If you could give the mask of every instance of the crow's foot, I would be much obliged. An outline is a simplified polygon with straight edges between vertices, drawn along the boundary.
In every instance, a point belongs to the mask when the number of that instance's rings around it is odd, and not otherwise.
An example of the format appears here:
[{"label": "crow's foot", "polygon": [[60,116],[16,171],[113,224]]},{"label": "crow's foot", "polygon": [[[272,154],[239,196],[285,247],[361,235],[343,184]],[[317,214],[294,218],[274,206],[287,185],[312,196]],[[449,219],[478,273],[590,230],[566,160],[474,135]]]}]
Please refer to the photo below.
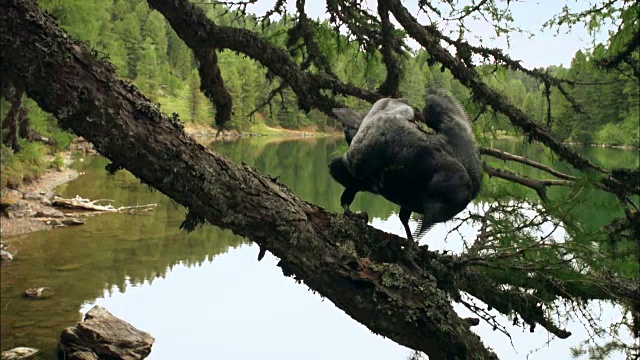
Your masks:
[{"label": "crow's foot", "polygon": [[358,211],[357,212],[353,212],[349,209],[348,205],[343,205],[344,211],[344,215],[349,217],[353,217],[362,220],[366,223],[368,223],[368,215],[366,212],[362,212]]}]

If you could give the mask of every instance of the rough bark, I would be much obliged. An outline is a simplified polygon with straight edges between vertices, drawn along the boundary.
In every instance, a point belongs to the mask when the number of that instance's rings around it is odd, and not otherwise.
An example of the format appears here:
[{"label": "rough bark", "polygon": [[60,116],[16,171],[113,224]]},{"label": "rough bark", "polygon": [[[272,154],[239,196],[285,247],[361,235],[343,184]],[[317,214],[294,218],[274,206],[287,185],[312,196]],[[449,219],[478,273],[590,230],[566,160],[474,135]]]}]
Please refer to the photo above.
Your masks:
[{"label": "rough bark", "polygon": [[60,359],[71,360],[140,360],[145,358],[150,354],[152,346],[155,340],[151,335],[134,327],[130,324],[114,316],[103,307],[96,305],[86,313],[83,321],[62,331],[58,351]]},{"label": "rough bark", "polygon": [[393,50],[395,48],[394,44],[398,41],[397,40],[393,33],[394,29],[389,17],[389,11],[385,1],[380,1],[378,4],[378,13],[381,19],[382,43],[380,50],[387,71],[387,75],[383,83],[379,86],[378,91],[381,94],[388,97],[398,97],[399,85],[402,73],[400,62]]},{"label": "rough bark", "polygon": [[[497,358],[469,328],[469,324],[455,313],[446,292],[439,289],[436,279],[417,266],[401,248],[402,239],[374,229],[361,220],[329,213],[318,207],[300,200],[288,189],[245,166],[239,166],[197,143],[185,134],[177,118],[167,118],[129,83],[116,79],[113,68],[103,60],[96,59],[85,46],[72,40],[56,26],[53,18],[40,12],[36,4],[29,0],[8,0],[2,2],[0,20],[0,57],[3,63],[2,76],[24,84],[27,94],[45,110],[54,114],[62,126],[72,130],[94,144],[99,152],[114,162],[113,168],[124,166],[142,180],[189,208],[191,225],[205,220],[249,238],[281,259],[279,265],[285,274],[293,276],[332,301],[338,307],[373,331],[411,348],[423,351],[433,359],[492,359]],[[365,249],[377,258],[365,258]]]}]

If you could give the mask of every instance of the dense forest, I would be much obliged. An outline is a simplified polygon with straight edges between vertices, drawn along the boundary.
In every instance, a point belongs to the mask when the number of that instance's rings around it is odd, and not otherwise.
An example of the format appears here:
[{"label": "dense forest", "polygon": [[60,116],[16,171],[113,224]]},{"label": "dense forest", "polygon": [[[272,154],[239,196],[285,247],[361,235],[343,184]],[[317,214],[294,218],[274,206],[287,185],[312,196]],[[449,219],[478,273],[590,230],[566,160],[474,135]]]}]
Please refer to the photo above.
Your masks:
[{"label": "dense forest", "polygon": [[[119,75],[131,81],[166,113],[177,113],[184,122],[214,127],[215,108],[202,92],[198,64],[191,50],[179,37],[161,14],[152,10],[145,0],[39,0],[39,4],[57,19],[60,25],[76,38],[81,39],[115,66]],[[512,102],[537,122],[548,125],[560,140],[576,143],[639,146],[640,113],[638,99],[638,83],[620,73],[602,71],[596,65],[589,51],[577,51],[569,68],[553,66],[543,70],[568,82],[567,93],[573,97],[583,111],[577,112],[555,86],[549,91],[537,80],[525,74],[490,65],[481,65],[479,70],[487,84],[507,94]],[[263,66],[245,56],[226,50],[219,53],[219,65],[227,89],[233,100],[233,114],[224,127],[242,132],[255,131],[261,123],[273,127],[327,131],[339,130],[339,124],[315,108],[308,113],[299,110],[297,100],[292,90],[274,79]],[[418,109],[424,106],[426,86],[435,81],[451,91],[466,107],[475,124],[476,133],[488,136],[509,136],[518,134],[505,116],[489,109],[480,109],[470,99],[469,90],[438,64],[431,64],[427,51],[407,49],[401,61],[404,71],[398,91]],[[338,34],[325,22],[315,29],[318,43],[338,78],[364,89],[373,90],[385,80],[386,69],[379,51],[366,51],[356,42]],[[6,126],[3,122],[2,169],[2,187],[15,185],[40,175],[50,163],[43,160],[45,149],[40,143],[26,141],[27,134],[20,134],[22,152],[11,151]],[[266,37],[278,45],[286,46],[289,33],[297,31],[291,18],[283,17],[278,22],[258,21],[255,16],[247,16],[219,5],[200,5],[209,17],[221,26],[228,25],[264,32]],[[52,140],[49,147],[53,152],[66,148],[74,136],[59,129],[54,118],[40,110],[34,102],[25,97],[25,105],[31,131]],[[350,97],[344,99],[346,105],[366,110],[367,102]],[[0,117],[4,120],[10,108],[8,99],[1,100]],[[597,45],[592,53],[604,52],[604,45]],[[61,159],[57,158],[51,165],[59,167]],[[291,52],[300,61],[302,54]],[[551,102],[551,113],[547,110]]]},{"label": "dense forest", "polygon": [[[178,113],[183,121],[213,125],[214,108],[200,90],[200,80],[193,54],[160,13],[151,10],[145,0],[39,0],[40,5],[49,11],[70,34],[87,42],[116,66],[119,75],[132,81],[153,101],[160,104],[166,113]],[[557,89],[552,89],[548,97],[544,86],[528,75],[489,66],[480,69],[487,83],[509,95],[511,101],[533,119],[550,126],[559,139],[571,142],[638,146],[638,133],[640,113],[638,101],[638,84],[623,74],[598,70],[590,52],[578,51],[569,67],[552,66],[545,70],[559,78],[568,80],[572,86],[566,88],[584,111],[577,113]],[[312,127],[321,131],[336,128],[337,123],[315,109],[308,114],[298,110],[297,101],[292,91],[287,89],[274,96],[272,91],[281,85],[276,80],[269,82],[266,69],[247,57],[226,50],[218,54],[221,72],[234,104],[232,119],[226,126],[242,131],[247,130],[253,121],[262,120],[268,125],[294,129]],[[371,91],[384,81],[386,70],[378,51],[363,52],[359,45],[343,36],[338,36],[326,23],[316,30],[319,44],[339,79]],[[402,61],[405,71],[400,84],[400,93],[418,108],[423,108],[426,85],[435,80],[448,89],[465,104],[472,118],[479,112],[469,100],[469,91],[437,64],[430,66],[429,55],[423,50],[409,50]],[[284,46],[293,23],[285,17],[276,22],[258,22],[255,16],[244,16],[223,6],[200,5],[217,24],[239,26],[252,30],[264,31],[268,39]],[[476,117],[476,131],[487,134],[509,134],[513,129],[503,115],[487,111]],[[366,108],[366,103],[358,100],[346,99],[349,106]],[[597,45],[592,51],[596,54],[604,51],[604,45]],[[547,112],[548,101],[552,103],[551,114]]]}]

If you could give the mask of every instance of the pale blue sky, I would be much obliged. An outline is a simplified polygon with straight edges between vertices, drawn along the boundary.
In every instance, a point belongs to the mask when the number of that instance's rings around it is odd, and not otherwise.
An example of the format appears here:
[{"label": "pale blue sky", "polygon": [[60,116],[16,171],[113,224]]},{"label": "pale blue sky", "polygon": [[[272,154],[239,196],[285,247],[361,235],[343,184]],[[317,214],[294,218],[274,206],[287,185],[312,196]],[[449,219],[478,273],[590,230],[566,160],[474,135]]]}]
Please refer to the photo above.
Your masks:
[{"label": "pale blue sky", "polygon": [[[542,24],[560,11],[564,5],[568,5],[572,10],[578,11],[588,8],[590,2],[582,0],[567,1],[563,0],[525,0],[521,2],[512,2],[510,6],[518,26],[535,34],[535,38],[529,39],[527,35],[512,34],[511,45],[508,52],[515,60],[521,60],[526,67],[545,67],[551,65],[560,65],[569,66],[573,56],[578,50],[590,47],[591,38],[585,28],[577,24],[570,33],[566,34],[566,28],[562,28],[560,34],[556,36],[556,29],[541,31]],[[489,40],[494,34],[492,27],[486,23],[478,21],[467,24],[476,36],[482,37],[486,46],[505,48],[507,43],[505,39]],[[311,17],[325,19],[327,18],[324,1],[313,1],[306,2],[306,10]],[[249,7],[249,11],[262,15],[269,8],[273,5],[273,1],[259,1],[258,3]],[[417,12],[417,0],[402,1],[415,16]],[[295,9],[295,0],[288,0],[287,7],[292,13]],[[375,9],[377,1],[367,0],[368,8]],[[607,40],[606,32],[602,31],[599,41]],[[472,43],[479,44],[475,39],[469,37],[465,38]],[[424,13],[418,19],[424,20]],[[414,41],[410,46],[416,46]]]}]

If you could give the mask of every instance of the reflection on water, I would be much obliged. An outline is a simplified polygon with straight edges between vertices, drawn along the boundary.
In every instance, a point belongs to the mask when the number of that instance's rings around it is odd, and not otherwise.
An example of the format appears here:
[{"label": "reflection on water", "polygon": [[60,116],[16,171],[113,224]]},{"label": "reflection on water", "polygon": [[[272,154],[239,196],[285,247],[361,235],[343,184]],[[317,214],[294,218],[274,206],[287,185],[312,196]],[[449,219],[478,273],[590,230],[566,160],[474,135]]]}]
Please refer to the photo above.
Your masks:
[{"label": "reflection on water", "polygon": [[[63,187],[62,194],[69,197],[77,195],[92,199],[106,198],[115,200],[115,206],[155,203],[159,205],[153,212],[143,215],[105,214],[89,219],[86,225],[15,237],[9,241],[18,251],[15,261],[1,268],[1,301],[2,351],[17,346],[28,346],[45,350],[42,358],[53,359],[59,334],[64,327],[74,325],[88,309],[97,303],[106,307],[115,315],[152,334],[156,339],[150,359],[193,359],[200,358],[253,359],[257,357],[288,359],[405,359],[410,350],[373,334],[334,306],[283,275],[275,265],[276,259],[269,255],[261,262],[256,261],[258,250],[244,239],[211,226],[201,227],[189,235],[177,229],[185,214],[184,209],[160,193],[142,185],[126,171],[108,177],[103,169],[107,160],[95,157],[75,164],[85,175]],[[328,176],[327,160],[344,150],[339,140],[328,138],[265,144],[263,139],[244,139],[233,142],[217,142],[212,147],[237,162],[241,161],[279,179],[304,199],[333,211],[340,211],[339,198],[342,188]],[[511,328],[516,353],[506,338],[485,325],[476,328],[487,344],[505,358],[524,358],[528,351],[544,346],[549,334],[537,328],[534,334]],[[404,232],[395,213],[398,207],[370,194],[358,194],[351,209],[368,211],[374,227],[403,236]],[[555,341],[529,358],[569,358],[569,346],[586,337],[581,325],[574,324],[569,328],[576,334],[566,341]],[[432,248],[459,250],[462,244],[455,234],[444,240],[451,223],[434,227],[427,237]],[[52,286],[56,295],[42,300],[25,300],[20,295],[27,287]],[[512,144],[504,143],[505,148],[539,160],[545,155],[534,149],[509,149]],[[466,237],[473,237],[475,229],[467,223],[459,232]],[[606,211],[594,216],[593,211],[587,216],[605,221],[614,215]],[[627,165],[637,162],[637,157],[624,160]],[[598,200],[606,205],[610,200],[604,197]]]}]

